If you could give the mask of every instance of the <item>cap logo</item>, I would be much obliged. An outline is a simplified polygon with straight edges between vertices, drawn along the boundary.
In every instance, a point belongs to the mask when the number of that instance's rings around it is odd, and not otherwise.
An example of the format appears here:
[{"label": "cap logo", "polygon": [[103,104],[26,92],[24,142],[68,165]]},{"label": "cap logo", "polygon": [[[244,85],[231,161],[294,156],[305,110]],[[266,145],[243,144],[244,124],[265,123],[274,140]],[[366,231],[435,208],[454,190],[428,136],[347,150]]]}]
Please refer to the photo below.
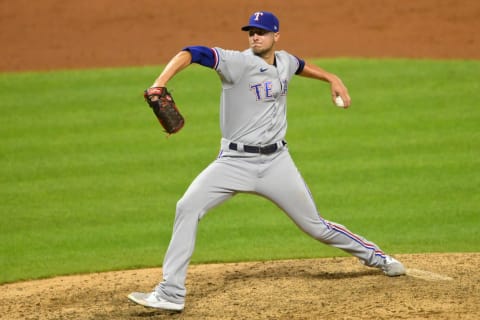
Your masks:
[{"label": "cap logo", "polygon": [[254,13],[255,17],[254,21],[258,21],[260,20],[260,16],[263,16],[263,12],[256,12]]}]

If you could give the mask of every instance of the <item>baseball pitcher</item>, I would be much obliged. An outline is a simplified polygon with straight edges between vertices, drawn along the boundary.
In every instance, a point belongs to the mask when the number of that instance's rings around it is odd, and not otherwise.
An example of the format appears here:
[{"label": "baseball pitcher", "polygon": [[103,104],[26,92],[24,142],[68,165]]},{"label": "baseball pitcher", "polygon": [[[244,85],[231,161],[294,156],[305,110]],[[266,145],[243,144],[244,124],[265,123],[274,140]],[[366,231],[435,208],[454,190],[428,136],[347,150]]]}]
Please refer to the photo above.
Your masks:
[{"label": "baseball pitcher", "polygon": [[[240,193],[257,194],[270,200],[283,210],[301,230],[320,242],[343,250],[356,257],[367,266],[378,268],[388,276],[397,276],[405,274],[405,268],[399,261],[387,255],[374,243],[350,231],[342,225],[328,221],[320,215],[308,188],[290,155],[285,137],[287,128],[287,97],[290,82],[295,75],[320,80],[330,85],[332,102],[347,108],[352,104],[347,88],[338,77],[285,51],[277,51],[275,47],[280,38],[280,26],[277,17],[269,12],[254,12],[249,19],[249,23],[241,29],[248,34],[249,49],[242,51],[227,50],[217,47],[192,46],[186,47],[173,57],[145,95],[152,108],[162,109],[156,105],[166,88],[169,80],[182,70],[194,63],[210,68],[218,74],[222,85],[220,104],[220,125],[222,136],[219,156],[196,177],[177,204],[173,233],[164,260],[162,281],[149,293],[134,292],[127,297],[139,305],[155,308],[180,311],[184,309],[186,293],[185,282],[188,267],[195,245],[198,223],[209,210]],[[174,123],[165,130],[170,133],[177,132],[183,125],[183,120],[175,106],[160,123]],[[168,99],[159,105],[168,105]],[[168,118],[171,113],[173,120]]]}]

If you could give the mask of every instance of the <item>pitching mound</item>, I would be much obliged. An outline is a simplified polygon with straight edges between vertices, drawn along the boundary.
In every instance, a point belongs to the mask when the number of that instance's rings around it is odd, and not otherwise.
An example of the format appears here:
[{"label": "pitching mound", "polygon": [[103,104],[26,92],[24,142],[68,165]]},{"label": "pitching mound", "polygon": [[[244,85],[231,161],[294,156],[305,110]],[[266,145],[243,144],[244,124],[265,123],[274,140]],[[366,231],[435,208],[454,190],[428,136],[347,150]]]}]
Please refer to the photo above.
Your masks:
[{"label": "pitching mound", "polygon": [[320,319],[480,319],[479,305],[480,301],[480,253],[463,254],[432,254],[396,255],[406,265],[408,275],[395,278],[386,277],[377,270],[364,267],[354,258],[338,258],[202,265],[190,266],[187,284],[189,292],[185,310],[181,314],[145,308],[134,304],[127,300],[126,295],[132,291],[150,291],[161,277],[161,268],[62,277],[0,286],[0,314],[11,319],[118,319]]}]

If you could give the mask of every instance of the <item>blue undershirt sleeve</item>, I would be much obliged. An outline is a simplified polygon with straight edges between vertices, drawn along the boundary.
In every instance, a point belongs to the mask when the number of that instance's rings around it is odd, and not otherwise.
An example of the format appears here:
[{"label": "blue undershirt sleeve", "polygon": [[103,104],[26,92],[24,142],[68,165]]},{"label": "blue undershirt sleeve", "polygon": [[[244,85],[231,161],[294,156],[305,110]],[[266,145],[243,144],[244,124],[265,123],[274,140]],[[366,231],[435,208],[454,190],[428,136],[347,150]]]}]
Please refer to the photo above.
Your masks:
[{"label": "blue undershirt sleeve", "polygon": [[305,61],[297,57],[296,57],[298,61],[299,65],[297,71],[295,73],[296,75],[300,74],[303,70],[305,66]]},{"label": "blue undershirt sleeve", "polygon": [[214,49],[208,47],[202,46],[189,46],[182,49],[184,51],[188,51],[191,53],[192,57],[192,63],[196,63],[206,67],[213,68],[216,66],[217,62],[217,56],[214,51]]}]

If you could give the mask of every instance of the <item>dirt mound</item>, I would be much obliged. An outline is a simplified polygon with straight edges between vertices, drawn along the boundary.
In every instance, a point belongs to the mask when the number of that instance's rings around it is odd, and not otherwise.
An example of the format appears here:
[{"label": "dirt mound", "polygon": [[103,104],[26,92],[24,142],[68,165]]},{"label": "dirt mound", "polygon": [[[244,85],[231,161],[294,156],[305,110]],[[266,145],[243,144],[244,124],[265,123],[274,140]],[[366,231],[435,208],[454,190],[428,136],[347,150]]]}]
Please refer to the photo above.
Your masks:
[{"label": "dirt mound", "polygon": [[320,319],[479,319],[480,287],[480,253],[464,254],[432,254],[396,255],[407,267],[408,275],[394,278],[385,277],[379,270],[364,267],[354,258],[338,258],[202,265],[191,266],[187,279],[188,295],[185,309],[181,314],[145,308],[129,302],[125,296],[132,291],[150,291],[161,277],[161,268],[81,275],[10,284],[0,286],[0,314],[10,319],[118,319]]}]

